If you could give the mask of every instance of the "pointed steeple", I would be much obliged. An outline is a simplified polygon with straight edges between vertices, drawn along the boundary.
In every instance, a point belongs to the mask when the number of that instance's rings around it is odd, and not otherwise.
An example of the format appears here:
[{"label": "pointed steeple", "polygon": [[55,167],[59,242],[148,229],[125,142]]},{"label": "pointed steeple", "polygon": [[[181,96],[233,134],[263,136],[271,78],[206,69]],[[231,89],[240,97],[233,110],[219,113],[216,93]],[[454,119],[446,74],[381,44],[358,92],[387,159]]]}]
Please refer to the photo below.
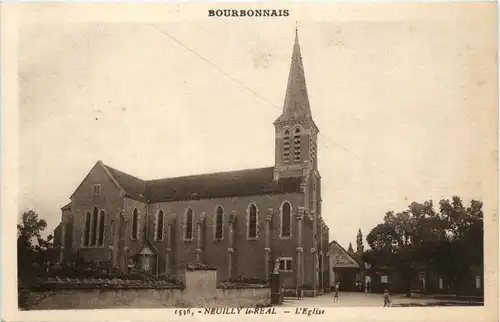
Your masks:
[{"label": "pointed steeple", "polygon": [[304,71],[302,60],[297,27],[296,29],[295,40],[289,74],[285,98],[282,115],[278,118],[277,122],[295,119],[311,117],[311,113],[308,96]]},{"label": "pointed steeple", "polygon": [[[277,119],[274,123],[275,129],[275,158],[274,181],[280,178],[293,177],[304,177],[304,184],[312,184],[312,180],[318,180],[319,174],[317,173],[317,140],[319,131],[312,118],[301,54],[297,28],[296,30],[295,39],[284,103],[282,114]],[[309,171],[316,171],[314,175]],[[314,198],[310,199],[314,202]]]}]

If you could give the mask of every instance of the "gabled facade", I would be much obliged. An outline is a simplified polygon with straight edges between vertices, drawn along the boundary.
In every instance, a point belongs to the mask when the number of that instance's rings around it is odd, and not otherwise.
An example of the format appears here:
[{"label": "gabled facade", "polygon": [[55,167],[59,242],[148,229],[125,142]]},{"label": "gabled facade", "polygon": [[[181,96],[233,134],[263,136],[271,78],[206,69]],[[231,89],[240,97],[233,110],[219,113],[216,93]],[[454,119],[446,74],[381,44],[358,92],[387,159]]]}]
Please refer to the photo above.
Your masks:
[{"label": "gabled facade", "polygon": [[321,206],[321,190],[317,159],[317,140],[318,130],[312,118],[307,92],[298,36],[296,34],[283,112],[274,124],[276,130],[275,151],[275,165],[270,167],[156,180],[143,180],[115,169],[98,161],[71,197],[71,203],[62,208],[61,243],[61,260],[77,254],[88,260],[107,262],[126,271],[133,265],[159,273],[176,273],[183,263],[202,262],[216,267],[221,280],[234,279],[239,276],[269,278],[277,258],[280,262],[280,272],[284,286],[293,288],[297,285],[307,285],[319,290],[328,284],[328,228],[322,219]]},{"label": "gabled facade", "polygon": [[363,282],[363,263],[360,257],[353,252],[346,251],[342,246],[335,241],[332,241],[329,245],[328,254],[329,254],[330,278],[331,288],[338,282],[342,291],[357,291],[357,282]]}]

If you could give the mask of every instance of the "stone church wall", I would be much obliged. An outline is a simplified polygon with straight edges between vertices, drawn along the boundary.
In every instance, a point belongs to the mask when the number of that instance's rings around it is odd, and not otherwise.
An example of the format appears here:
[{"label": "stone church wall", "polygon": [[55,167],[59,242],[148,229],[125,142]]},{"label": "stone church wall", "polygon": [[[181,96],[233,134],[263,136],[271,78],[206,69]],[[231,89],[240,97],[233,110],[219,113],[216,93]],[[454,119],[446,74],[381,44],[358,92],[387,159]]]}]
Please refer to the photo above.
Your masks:
[{"label": "stone church wall", "polygon": [[[236,218],[233,245],[234,252],[232,276],[265,277],[265,255],[264,251],[266,239],[265,232],[266,217],[268,213],[268,208],[272,208],[272,224],[269,241],[272,251],[271,258],[278,256],[287,256],[294,257],[297,237],[297,226],[294,216],[299,206],[303,205],[303,196],[299,194],[285,194],[279,195],[256,196],[162,203],[151,204],[148,210],[153,224],[155,220],[155,215],[160,208],[164,211],[167,219],[176,219],[175,226],[175,245],[174,256],[177,260],[176,266],[186,262],[196,261],[197,238],[196,223],[204,211],[205,215],[205,225],[202,237],[202,260],[218,269],[218,280],[225,280],[229,278],[228,273],[229,224],[229,218],[232,212],[236,211]],[[280,239],[280,209],[281,203],[286,200],[292,204],[292,230],[291,237],[286,239]],[[256,205],[258,212],[258,228],[256,240],[247,240],[247,210],[252,202]],[[189,206],[193,210],[195,227],[192,240],[184,240],[184,213]],[[223,239],[219,241],[214,239],[215,210],[218,205],[222,206],[224,210]],[[160,260],[159,267],[162,273],[165,269],[165,250],[167,246],[167,237],[160,241],[154,241],[155,245],[160,252]]]},{"label": "stone church wall", "polygon": [[[124,207],[124,201],[122,196],[120,196],[120,191],[106,173],[102,167],[96,165],[89,173],[72,197],[71,215],[63,213],[63,222],[67,221],[67,216],[71,216],[73,220],[72,235],[72,251],[80,250],[80,255],[89,260],[111,260],[111,251],[109,246],[113,246],[113,239],[110,232],[111,221],[119,212]],[[97,206],[99,210],[103,209],[106,214],[105,221],[104,246],[94,246],[82,247],[83,239],[83,235],[85,228],[85,215],[86,211],[92,212],[93,206]],[[94,184],[101,184],[101,189],[99,195],[93,195],[92,188]]]},{"label": "stone church wall", "polygon": [[[82,183],[72,197],[72,211],[63,211],[63,222],[67,223],[71,221],[71,235],[69,252],[65,250],[65,256],[71,252],[78,252],[85,260],[98,261],[108,261],[124,268],[124,256],[136,253],[143,244],[146,225],[149,238],[159,252],[154,268],[164,274],[167,270],[167,248],[171,249],[168,261],[168,271],[173,274],[181,264],[197,261],[197,248],[201,249],[200,260],[217,268],[219,281],[242,276],[264,278],[266,270],[272,271],[276,257],[292,257],[292,272],[283,272],[283,284],[294,286],[297,282],[296,252],[298,233],[296,215],[299,207],[304,206],[304,194],[298,193],[171,202],[148,204],[121,196],[119,190],[102,167],[96,165]],[[95,205],[106,212],[104,240],[104,246],[94,246],[82,247],[83,234],[85,227],[85,211],[91,211]],[[302,240],[304,271],[304,284],[312,285],[314,267],[313,256],[310,251],[313,246],[313,229],[308,219],[304,218]],[[291,234],[289,238],[280,236],[281,227],[280,208],[284,201],[289,201],[292,207]],[[257,238],[252,240],[247,238],[248,224],[247,220],[248,210],[251,203],[256,204],[258,219]],[[219,205],[224,208],[223,240],[214,239],[215,217],[215,209]],[[185,212],[189,206],[194,214],[192,239],[184,240]],[[164,214],[163,238],[155,239],[156,215],[161,208]],[[124,209],[130,219],[122,232],[121,238],[114,239],[114,234],[119,234],[118,215]],[[135,208],[139,209],[139,235],[137,239],[132,239],[132,216]],[[229,240],[229,219],[232,214],[236,216],[232,246]],[[266,218],[270,213],[272,217],[268,245],[266,243]],[[204,219],[200,241],[198,241],[197,223],[204,213]],[[231,247],[234,251],[232,258],[232,273],[229,277],[229,258],[228,251]],[[91,187],[95,184],[101,184],[100,195],[93,195]],[[268,246],[271,250],[268,263],[265,263],[265,249]],[[170,247],[169,243],[169,224],[172,224]]]},{"label": "stone church wall", "polygon": [[303,244],[304,264],[304,268],[305,272],[309,272],[309,274],[304,274],[304,284],[312,286],[313,284],[314,260],[314,256],[311,252],[311,248],[313,248],[313,222],[306,219],[304,221],[304,239]]},{"label": "stone church wall", "polygon": [[[145,232],[144,229],[146,223],[147,217],[147,204],[130,198],[124,198],[124,208],[129,218],[128,226],[129,226],[127,238],[129,242],[129,254],[135,254],[143,244],[143,236]],[[139,216],[138,233],[138,238],[136,239],[132,238],[132,230],[133,226],[132,222],[133,218],[133,211],[137,208]]]}]

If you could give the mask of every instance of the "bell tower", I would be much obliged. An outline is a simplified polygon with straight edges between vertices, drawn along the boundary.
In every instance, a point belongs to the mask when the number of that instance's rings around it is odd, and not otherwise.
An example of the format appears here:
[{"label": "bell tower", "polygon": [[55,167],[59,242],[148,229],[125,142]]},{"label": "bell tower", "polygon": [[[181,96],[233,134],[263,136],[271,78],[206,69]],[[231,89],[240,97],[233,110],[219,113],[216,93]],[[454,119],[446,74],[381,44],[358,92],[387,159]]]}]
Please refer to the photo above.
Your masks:
[{"label": "bell tower", "polygon": [[274,179],[290,177],[309,177],[311,172],[317,171],[317,138],[319,131],[312,118],[309,102],[302,59],[297,28],[296,30],[295,39],[288,80],[282,115],[274,122],[275,130],[275,158]]},{"label": "bell tower", "polygon": [[[283,178],[301,178],[301,191],[304,197],[303,202],[303,208],[304,220],[297,220],[298,231],[302,231],[303,221],[309,221],[312,225],[312,233],[305,235],[299,235],[297,242],[297,280],[303,282],[299,273],[304,271],[304,262],[313,262],[312,270],[313,276],[312,287],[316,289],[323,284],[323,268],[324,240],[323,224],[321,210],[321,178],[317,169],[317,141],[319,131],[312,117],[305,77],[297,28],[295,38],[282,114],[278,118],[274,123],[275,129],[275,154],[274,181]],[[302,247],[303,243],[302,239],[308,239],[313,244],[309,251],[304,251]]]}]

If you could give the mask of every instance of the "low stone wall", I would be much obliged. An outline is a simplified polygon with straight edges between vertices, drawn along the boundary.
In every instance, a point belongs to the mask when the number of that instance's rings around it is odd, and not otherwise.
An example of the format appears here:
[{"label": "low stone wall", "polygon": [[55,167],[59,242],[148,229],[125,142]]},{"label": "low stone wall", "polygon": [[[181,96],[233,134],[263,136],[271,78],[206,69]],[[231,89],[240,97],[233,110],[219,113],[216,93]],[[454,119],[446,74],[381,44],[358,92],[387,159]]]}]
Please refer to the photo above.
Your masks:
[{"label": "low stone wall", "polygon": [[270,304],[270,288],[247,288],[243,289],[216,289],[215,293],[196,294],[195,296],[190,296],[186,299],[188,302],[187,307],[245,307],[266,306]]},{"label": "low stone wall", "polygon": [[261,305],[268,305],[270,297],[270,289],[266,288],[260,289],[218,289],[211,293],[199,293],[187,290],[171,289],[71,289],[56,290],[30,293],[28,299],[31,310],[64,309],[93,309],[126,308],[162,308],[185,307],[253,307]]},{"label": "low stone wall", "polygon": [[[315,290],[302,290],[302,297],[316,297],[318,294],[319,293]],[[289,297],[296,297],[297,295],[297,290],[295,289],[285,289],[283,293],[284,293],[284,296]]]},{"label": "low stone wall", "polygon": [[128,289],[56,289],[48,291],[29,293],[28,300],[30,310],[61,309],[95,309],[118,308],[150,308],[173,307],[177,306],[182,299],[182,291],[178,289]]},{"label": "low stone wall", "polygon": [[216,271],[200,270],[186,271],[182,273],[186,288],[181,289],[177,287],[156,285],[155,287],[136,287],[130,286],[122,288],[113,287],[113,288],[103,286],[90,288],[83,284],[79,287],[72,288],[67,286],[61,287],[53,287],[49,290],[32,291],[27,294],[27,302],[30,310],[63,309],[90,309],[121,308],[162,308],[185,307],[245,307],[266,306],[270,305],[270,288],[262,285],[258,285],[233,288],[217,288]]}]

